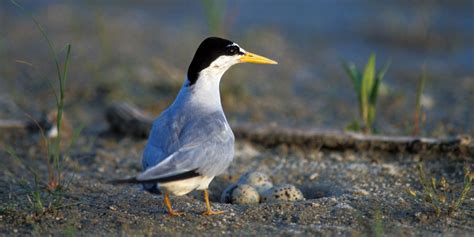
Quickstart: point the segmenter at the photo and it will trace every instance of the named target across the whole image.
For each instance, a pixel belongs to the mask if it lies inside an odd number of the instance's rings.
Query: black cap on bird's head
[[[250,63],[271,64],[277,64],[277,62],[269,59],[246,51],[234,42],[222,38],[214,37],[208,37],[199,46],[189,67],[187,75],[190,85],[194,84],[198,80],[199,74],[201,71],[209,67],[213,64],[213,67],[223,66],[223,70],[227,70],[231,66],[238,63],[242,63],[246,62]]]

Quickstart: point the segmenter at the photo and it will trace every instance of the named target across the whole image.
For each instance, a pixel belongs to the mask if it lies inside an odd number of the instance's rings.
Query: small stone
[[[303,200],[305,199],[301,191],[293,185],[289,184],[282,184],[284,185],[279,185],[272,188],[266,191],[262,194],[262,202],[270,202],[289,201],[296,201]]]
[[[248,172],[241,176],[237,183],[240,184],[247,184],[252,186],[261,194],[266,191],[272,188],[273,186],[272,182],[269,176],[264,173],[260,172]]]
[[[234,189],[232,192],[231,201],[232,204],[254,204],[259,203],[260,199],[260,196],[257,190],[253,187],[249,185],[245,184],[238,184]]]
[[[369,194],[370,193],[365,190],[360,188],[355,188],[352,193],[353,195],[360,196],[368,196]]]
[[[309,178],[310,180],[314,180],[319,177],[319,174],[317,173],[312,174]]]

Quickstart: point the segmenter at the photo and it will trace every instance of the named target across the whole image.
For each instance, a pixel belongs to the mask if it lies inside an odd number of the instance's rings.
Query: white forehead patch
[[[238,44],[234,43],[227,45],[226,47],[236,46],[240,48],[240,46]]]
[[[233,43],[226,46],[227,47],[237,46],[240,50],[241,52],[246,53],[246,51],[237,44],[235,43]]]

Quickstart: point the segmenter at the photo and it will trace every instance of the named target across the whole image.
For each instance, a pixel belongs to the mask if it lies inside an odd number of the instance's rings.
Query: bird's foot
[[[168,215],[173,216],[179,216],[184,215],[184,212],[181,212],[173,210],[172,205],[171,207],[171,203],[169,199],[169,194],[165,192],[164,199],[164,203],[168,211]]]
[[[180,216],[184,215],[184,212],[177,211],[171,210],[172,211],[168,211],[168,215],[171,216]]]
[[[212,215],[216,215],[225,213],[224,211],[220,211],[206,210],[206,211],[202,213],[202,215],[206,215],[207,216]]]

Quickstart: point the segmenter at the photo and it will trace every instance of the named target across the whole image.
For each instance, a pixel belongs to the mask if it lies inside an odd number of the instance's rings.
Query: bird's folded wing
[[[154,166],[149,168],[137,177],[137,180],[143,181],[152,180],[157,180],[186,173],[191,171],[195,171],[201,175],[214,176],[223,172],[227,167],[233,156],[234,137],[230,128],[224,118],[216,116],[210,118],[201,120],[191,124],[183,130],[180,139],[184,145],[179,149]]]

